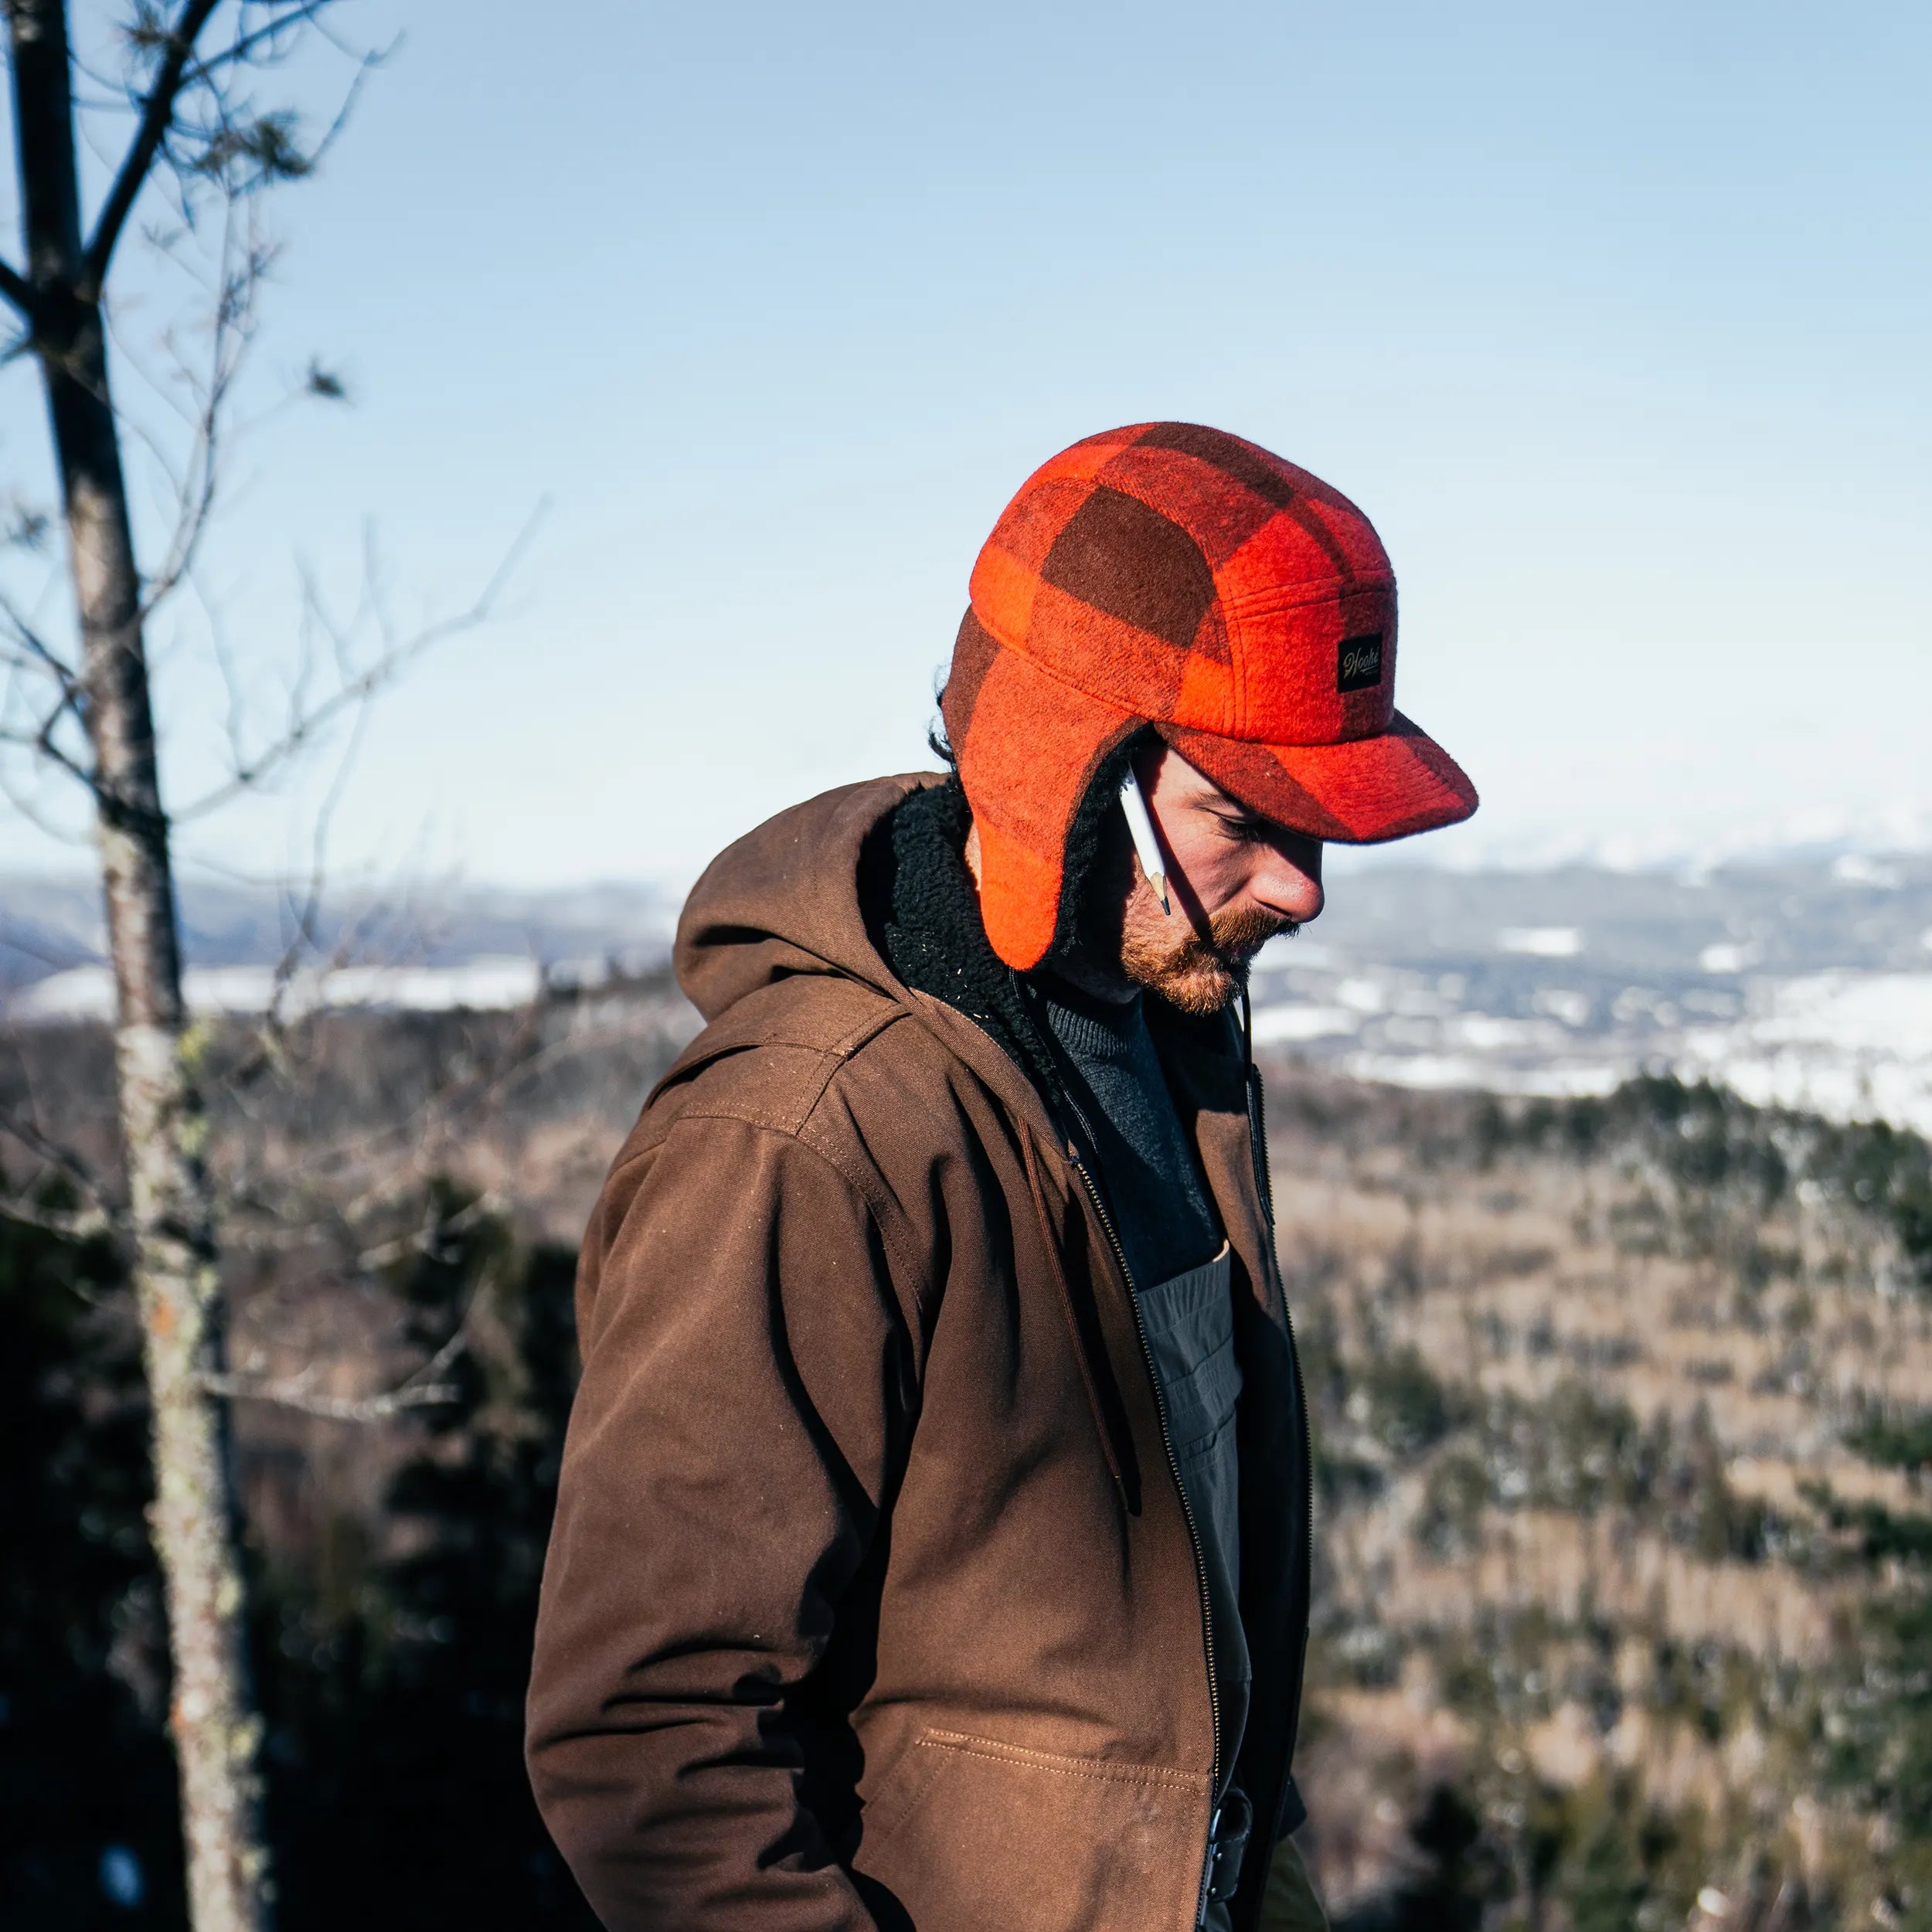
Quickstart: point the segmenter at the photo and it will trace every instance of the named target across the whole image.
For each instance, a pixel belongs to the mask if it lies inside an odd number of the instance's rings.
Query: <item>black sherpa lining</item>
[[[903,983],[945,1002],[986,1030],[1030,1079],[1064,1134],[1077,1114],[1069,1103],[1053,1053],[1029,1008],[1030,981],[1000,960],[987,939],[964,848],[972,822],[970,807],[956,771],[940,784],[910,794],[891,812],[866,856],[868,878],[862,895],[885,956]],[[1046,968],[1090,944],[1104,956],[1118,950],[1119,931],[1089,931],[1085,922],[1124,898],[1122,891],[1094,893],[1090,889],[1104,866],[1131,865],[1124,825],[1108,819],[1131,757],[1152,733],[1137,731],[1103,757],[1070,825],[1053,943],[1043,965]]]
[[[891,812],[868,859],[873,874],[865,894],[884,955],[902,982],[953,1006],[986,1031],[1032,1080],[1057,1121],[1066,1118],[1063,1097],[1049,1052],[1029,1015],[1015,975],[995,953],[986,937],[964,849],[972,817],[963,791],[956,776],[910,794]]]

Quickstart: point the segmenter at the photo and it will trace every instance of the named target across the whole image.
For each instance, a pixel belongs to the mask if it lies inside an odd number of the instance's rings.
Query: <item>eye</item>
[[[1260,821],[1246,815],[1233,815],[1216,813],[1215,817],[1232,840],[1243,843],[1255,842],[1265,837],[1265,830]]]

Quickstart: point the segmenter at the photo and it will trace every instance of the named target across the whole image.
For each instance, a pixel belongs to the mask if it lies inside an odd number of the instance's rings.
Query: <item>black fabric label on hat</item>
[[[1344,638],[1338,645],[1337,691],[1346,693],[1378,685],[1382,677],[1383,634],[1380,632]]]

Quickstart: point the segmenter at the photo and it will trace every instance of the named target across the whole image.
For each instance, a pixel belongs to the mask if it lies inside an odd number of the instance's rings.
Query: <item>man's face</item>
[[[1128,976],[1190,1014],[1206,1015],[1225,1007],[1244,982],[1249,963],[1267,939],[1316,918],[1322,910],[1321,841],[1262,820],[1164,745],[1138,756],[1134,766],[1169,865],[1166,876],[1172,913],[1164,912],[1136,861],[1121,923],[1121,961]]]

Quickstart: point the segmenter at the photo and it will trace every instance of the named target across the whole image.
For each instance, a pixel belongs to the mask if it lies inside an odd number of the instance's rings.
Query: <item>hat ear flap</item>
[[[989,943],[1003,962],[1017,971],[1027,971],[1040,964],[1051,947],[1054,930],[1054,909],[1059,900],[1063,871],[1060,862],[1009,837],[992,821],[975,817],[980,834],[980,912]]]
[[[970,607],[962,621],[940,704],[948,740],[980,838],[980,906],[987,935],[998,955],[1015,970],[1031,971],[1054,951],[1070,951],[1077,944],[1080,901],[1104,844],[1102,835],[1131,749],[1148,729],[1145,720],[1049,675],[996,640]]]
[[[1092,897],[1096,886],[1117,883],[1124,901],[1130,875],[1126,855],[1130,846],[1118,799],[1133,757],[1143,747],[1158,741],[1153,727],[1129,720],[1115,743],[1104,747],[1070,821],[1063,853],[1061,885],[1054,932],[1046,961],[1066,957],[1096,937],[1117,944],[1118,931],[1102,920],[1100,930],[1095,930]],[[1110,859],[1120,861],[1124,874],[1117,882],[1108,878]]]
[[[961,781],[980,835],[980,910],[988,939],[999,957],[1017,971],[1026,971],[1078,951],[1083,939],[1083,903],[1112,845],[1107,837],[1121,784],[1134,749],[1151,734],[1136,720],[1126,719],[1083,765],[1060,770],[1061,785],[1050,786],[1056,763],[1048,745],[1041,745],[1033,775],[1049,783],[1035,785],[1018,812],[1019,801],[988,791],[985,771],[975,769],[970,744],[960,761]]]

